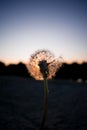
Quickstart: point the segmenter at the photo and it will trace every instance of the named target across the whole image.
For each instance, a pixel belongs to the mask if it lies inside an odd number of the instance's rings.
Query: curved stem
[[[46,119],[48,108],[48,84],[47,79],[48,78],[44,77],[44,107],[42,119],[40,129],[38,130],[43,130],[44,128],[44,126]]]

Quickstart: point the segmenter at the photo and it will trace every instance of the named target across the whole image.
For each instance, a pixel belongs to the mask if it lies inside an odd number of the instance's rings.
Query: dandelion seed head
[[[60,68],[61,64],[58,60],[58,58],[55,58],[53,53],[52,53],[48,50],[46,50],[42,49],[44,50],[39,50],[37,51],[33,54],[31,56],[29,60],[29,62],[27,67],[29,72],[31,76],[35,78],[37,80],[43,80],[44,78],[44,73],[47,78],[48,79],[52,79],[55,75],[56,71]]]

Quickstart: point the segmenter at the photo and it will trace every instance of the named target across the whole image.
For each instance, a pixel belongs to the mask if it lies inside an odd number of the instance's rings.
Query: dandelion
[[[42,49],[44,50],[40,50],[36,51],[33,55],[31,55],[28,66],[27,65],[30,75],[31,73],[31,76],[35,78],[37,80],[44,80],[44,107],[42,119],[41,123],[40,128],[39,130],[43,130],[45,122],[48,109],[48,84],[47,79],[52,79],[52,77],[54,77],[56,72],[60,67],[61,66],[61,62],[59,62],[59,59],[54,57],[54,55],[48,50],[46,50]]]
[[[55,58],[53,53],[52,53],[48,50],[46,50],[42,49],[44,50],[40,50],[36,51],[33,55],[31,55],[29,62],[27,66],[29,72],[31,76],[35,78],[37,80],[44,80],[44,78],[42,70],[47,68],[48,69],[46,73],[47,73],[47,79],[52,79],[55,75],[56,71],[60,68],[61,64],[61,62],[59,62],[59,58]]]

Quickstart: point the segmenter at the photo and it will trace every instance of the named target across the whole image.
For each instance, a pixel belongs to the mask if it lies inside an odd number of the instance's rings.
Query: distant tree
[[[56,76],[55,78],[58,79],[71,79],[77,81],[75,80],[82,79],[83,81],[87,80],[87,63],[79,64],[75,63],[69,64],[64,63],[62,67],[57,71]]]
[[[70,66],[71,76],[72,79],[76,81],[78,78],[82,78],[80,76],[80,65],[76,63],[72,63]]]
[[[87,79],[87,62],[86,64],[85,62],[81,64],[80,69],[80,74],[83,81],[86,81]]]
[[[30,76],[25,65],[26,64],[20,63],[16,65],[12,64],[8,65],[6,69],[6,74],[9,75],[19,76],[24,77],[30,77]]]
[[[19,76],[28,77],[31,75],[29,74],[27,69],[25,65],[26,64],[24,64],[20,62],[17,66],[17,70],[19,71],[17,71]]]
[[[5,75],[6,67],[4,63],[2,62],[0,62],[0,75]]]
[[[69,70],[70,67],[71,66],[65,63],[63,63],[62,67],[59,69],[58,70],[56,74],[56,77],[54,78],[59,79],[70,79],[70,68]]]

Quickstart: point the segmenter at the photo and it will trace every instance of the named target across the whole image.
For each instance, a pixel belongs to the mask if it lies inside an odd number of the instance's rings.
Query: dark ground
[[[43,107],[43,81],[36,81],[32,79],[25,78],[11,77],[7,77],[3,76],[5,77],[0,77],[0,130],[39,130],[41,119]],[[45,126],[44,130],[87,130],[87,83],[77,83],[70,81],[55,80],[53,81],[49,81],[49,109]]]

